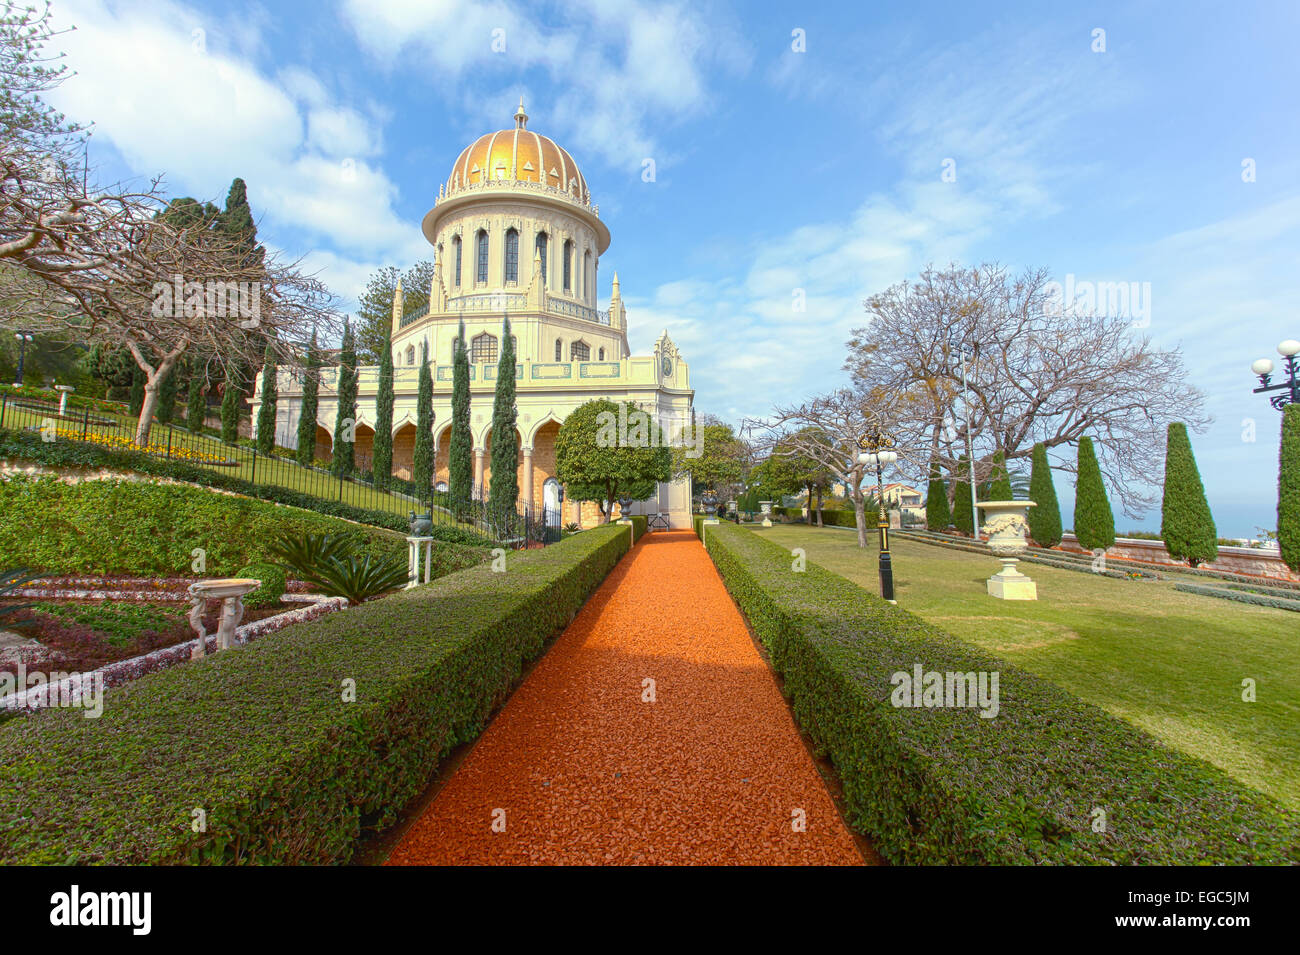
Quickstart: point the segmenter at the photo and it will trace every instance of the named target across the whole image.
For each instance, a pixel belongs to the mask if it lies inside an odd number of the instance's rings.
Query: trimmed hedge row
[[[0,566],[21,566],[56,574],[159,576],[190,576],[196,547],[204,550],[203,576],[230,576],[247,564],[273,560],[267,547],[283,534],[329,533],[351,539],[360,555],[405,561],[407,544],[401,535],[371,526],[352,524],[325,515],[182,484],[167,484],[131,479],[82,481],[73,485],[49,476],[14,475],[0,483]],[[483,561],[486,550],[441,542],[434,549],[433,573],[439,576]]]
[[[1174,584],[1174,590],[1277,609],[1300,612],[1300,600],[1268,595],[1235,588],[1218,588],[1178,582]]]
[[[28,462],[56,468],[86,468],[131,471],[233,492],[245,496],[287,505],[409,534],[409,519],[396,512],[361,508],[272,484],[255,484],[230,474],[134,451],[116,450],[79,442],[67,441],[43,442],[37,434],[0,429],[0,460]],[[458,526],[435,524],[429,535],[441,541],[477,546],[494,546],[487,537]]]
[[[349,860],[363,831],[385,828],[428,783],[440,760],[455,746],[474,739],[551,635],[565,626],[629,547],[625,527],[593,529],[545,549],[510,553],[504,574],[482,564],[432,583],[265,636],[255,643],[147,676],[108,694],[101,718],[88,720],[76,709],[49,710],[0,725],[0,864],[339,863]],[[192,831],[196,808],[205,812],[207,832]],[[344,701],[353,686],[356,702]]]
[[[722,526],[709,533],[706,546],[727,586],[769,652],[774,667],[782,676],[798,722],[833,760],[843,782],[851,822],[889,862],[904,864],[1106,863],[1117,864],[1297,863],[1300,828],[1287,810],[1206,763],[1168,749],[1142,731],[1074,697],[1050,682],[1011,666],[811,563],[804,573],[792,573],[790,552],[744,529]],[[943,673],[999,672],[1000,712],[990,720],[971,707],[904,708],[891,705],[894,673],[912,674],[914,665]],[[1098,808],[1106,814],[1105,832],[1092,831]]]

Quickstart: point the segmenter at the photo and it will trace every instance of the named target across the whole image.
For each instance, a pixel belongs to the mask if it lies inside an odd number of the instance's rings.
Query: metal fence
[[[302,466],[290,456],[292,452],[261,453],[246,440],[234,445],[225,444],[207,429],[197,433],[176,425],[154,423],[147,446],[135,445],[136,421],[126,416],[86,407],[59,412],[59,402],[6,394],[0,396],[0,428],[37,433],[46,441],[72,441],[117,450],[132,451],[229,474],[257,486],[276,485],[325,501],[335,501],[363,509],[388,512],[407,517],[412,513],[426,517],[434,524],[460,527],[510,547],[541,546],[561,539],[561,515],[557,508],[536,507],[520,502],[504,508],[488,500],[487,488],[474,486],[465,500],[454,502],[448,492],[431,487],[418,489],[409,481],[393,475],[386,490],[375,487],[368,469],[371,459],[359,455],[353,472],[344,476],[328,466]]]

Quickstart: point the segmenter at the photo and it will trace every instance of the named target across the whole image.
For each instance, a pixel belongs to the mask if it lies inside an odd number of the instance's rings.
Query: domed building
[[[599,260],[612,241],[580,168],[566,149],[529,128],[522,100],[513,127],[481,136],[459,153],[421,226],[434,251],[434,271],[427,308],[404,313],[400,286],[394,301],[391,336],[394,367],[393,472],[409,479],[415,442],[418,377],[423,349],[427,347],[434,381],[435,485],[447,482],[450,435],[453,343],[462,319],[469,353],[475,484],[485,488],[490,478],[492,405],[504,317],[508,315],[516,351],[520,501],[557,508],[561,497],[555,462],[555,438],[568,413],[592,398],[634,402],[672,430],[691,422],[693,397],[688,368],[665,330],[649,355],[631,355],[617,272],[612,279],[607,309],[598,307]],[[359,470],[368,469],[373,446],[378,367],[360,367],[355,451]],[[687,479],[660,484],[656,497],[631,507],[631,513],[664,513],[672,526],[689,526],[691,490]],[[277,444],[295,447],[302,383],[283,370],[278,380]],[[329,458],[336,410],[337,367],[321,369],[316,457]],[[599,518],[596,504],[565,501],[562,520],[590,524]]]

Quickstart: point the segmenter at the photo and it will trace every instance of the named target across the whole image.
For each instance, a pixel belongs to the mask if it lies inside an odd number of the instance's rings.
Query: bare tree
[[[1207,423],[1200,391],[1188,384],[1180,350],[1156,348],[1127,315],[1106,314],[1055,298],[1045,269],[1029,270],[1012,279],[1005,268],[988,264],[972,269],[925,270],[916,283],[903,282],[865,301],[871,323],[854,330],[846,363],[857,387],[902,395],[897,431],[919,457],[932,455],[951,472],[966,445],[965,422],[969,412],[977,482],[988,479],[994,454],[1001,449],[1009,462],[1030,457],[1036,441],[1052,449],[1075,444],[1084,434],[1094,437],[1103,470],[1129,516],[1137,516],[1154,503],[1160,481],[1166,424],[1177,419],[1200,431]],[[964,348],[969,409],[964,406],[961,363]],[[1072,471],[1072,456],[1062,456],[1055,464]]]
[[[809,400],[798,405],[776,408],[772,416],[764,419],[747,419],[742,426],[746,435],[753,435],[756,450],[780,457],[798,458],[803,462],[814,462],[835,481],[844,483],[853,506],[859,547],[867,547],[866,499],[861,486],[867,475],[865,466],[857,461],[863,438],[876,431],[893,435],[897,426],[900,401],[897,396],[874,390],[841,389]]]
[[[194,349],[227,367],[258,363],[268,342],[287,362],[295,361],[313,328],[327,334],[336,328],[333,297],[318,279],[274,258],[249,255],[236,237],[213,230],[206,221],[178,222],[168,217],[159,179],[142,188],[90,186],[88,167],[80,153],[83,131],[41,102],[41,95],[61,83],[66,68],[42,54],[43,45],[54,35],[47,25],[48,7],[39,11],[7,4],[0,16],[0,75],[6,84],[0,107],[5,124],[0,143],[0,275],[6,297],[29,328],[89,344],[99,343],[126,349],[146,376],[145,398],[134,440],[146,445],[162,381],[186,352]]]

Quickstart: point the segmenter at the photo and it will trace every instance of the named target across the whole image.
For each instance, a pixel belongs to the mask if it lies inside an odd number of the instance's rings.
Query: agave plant
[[[403,586],[409,581],[407,566],[395,560],[379,560],[369,555],[363,558],[349,554],[331,556],[315,567],[307,579],[328,595],[345,597],[351,605],[356,605],[368,599]]]
[[[26,585],[41,578],[41,574],[34,574],[25,569],[0,570],[0,599],[6,599],[16,596],[17,591]],[[19,613],[30,608],[32,603],[0,606],[0,629],[20,629],[31,625],[32,621],[17,621],[12,619]]]
[[[270,553],[278,559],[279,564],[294,574],[298,579],[309,580],[316,569],[332,558],[346,554],[350,549],[350,542],[344,538],[327,534],[309,534],[300,537],[284,536],[269,546]]]

